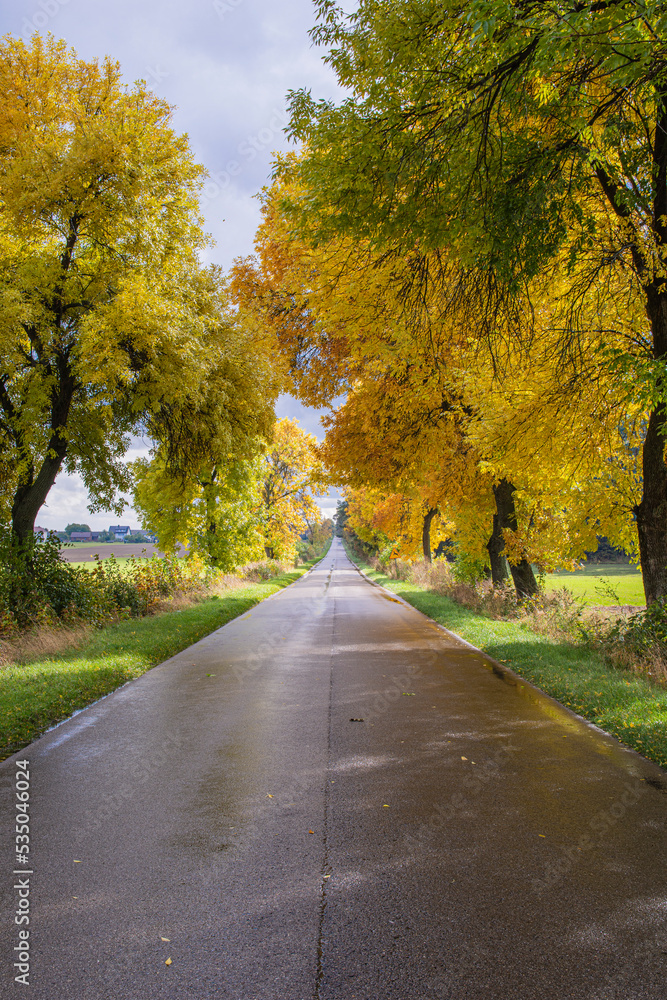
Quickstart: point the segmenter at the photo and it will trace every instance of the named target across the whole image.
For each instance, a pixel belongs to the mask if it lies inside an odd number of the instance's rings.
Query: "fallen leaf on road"
[[[415,693],[403,692],[401,693],[405,696],[415,696]]]
[[[269,794],[267,794],[267,797],[272,799],[273,797],[273,795]]]
[[[310,834],[314,834],[314,831],[313,830],[309,830],[308,833]]]
[[[468,758],[464,756],[463,757],[462,755],[461,760],[466,761],[468,760]]]
[[[383,808],[389,808],[389,805],[387,804],[383,804]]]
[[[165,962],[166,965],[169,966],[172,964],[172,960],[170,956]]]
[[[161,937],[161,941],[165,942],[170,943],[170,939],[164,938],[166,937]]]
[[[546,835],[543,835],[542,834],[538,835],[538,836],[544,839],[546,839]]]
[[[74,863],[83,863],[80,860],[76,859],[74,859]]]

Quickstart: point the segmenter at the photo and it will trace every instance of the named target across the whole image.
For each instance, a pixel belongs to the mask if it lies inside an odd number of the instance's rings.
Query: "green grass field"
[[[574,572],[560,571],[546,576],[546,589],[550,591],[556,589],[565,588],[589,605],[645,605],[645,599],[641,573],[638,566],[616,563],[589,564],[582,569]]]
[[[667,690],[643,678],[608,665],[600,653],[571,642],[556,642],[513,621],[498,621],[471,611],[442,596],[409,582],[393,580],[365,566],[361,566],[368,576],[400,596],[428,616],[501,662],[575,712],[599,726],[662,767],[667,767]]]
[[[314,563],[309,563],[277,578],[243,586],[207,600],[188,609],[125,621],[94,632],[82,647],[45,660],[0,667],[0,761],[34,741],[49,728],[197,641],[301,577]]]

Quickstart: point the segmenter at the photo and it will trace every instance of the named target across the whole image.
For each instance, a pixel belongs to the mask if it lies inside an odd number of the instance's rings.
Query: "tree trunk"
[[[431,525],[433,518],[437,512],[437,508],[430,508],[424,517],[422,541],[424,558],[426,562],[431,563],[432,561],[432,556],[430,534]]]
[[[59,435],[53,435],[49,445],[49,449],[37,476],[32,473],[17,487],[12,507],[12,530],[21,545],[33,537],[36,517],[54,483],[65,456],[67,448],[67,440]]]
[[[507,561],[504,553],[505,545],[501,527],[500,526],[498,514],[493,515],[493,532],[487,544],[487,549],[489,553],[492,583],[494,587],[501,587],[508,581]]]
[[[501,532],[506,528],[513,531],[518,530],[518,525],[514,500],[515,486],[506,479],[502,479],[493,488],[497,511],[498,526]],[[525,557],[514,565],[510,559],[510,568],[517,595],[520,600],[538,594],[538,586],[531,566]]]
[[[23,432],[14,422],[17,418],[15,407],[4,384],[0,380],[0,405],[10,426],[14,425],[13,435],[25,469],[16,490],[12,506],[12,531],[21,546],[33,538],[36,517],[56,479],[67,452],[68,440],[66,433],[76,382],[65,356],[59,355],[54,366],[57,375],[51,398],[50,425],[50,437],[43,461],[36,476],[33,458],[25,441]]]
[[[641,502],[635,509],[637,524],[641,567],[647,605],[667,596],[667,466],[665,462],[665,449],[667,429],[667,407],[662,402],[650,414],[647,431],[642,450],[643,486]],[[664,361],[667,357],[667,293],[663,282],[654,282],[647,288],[646,311],[651,324],[654,359]]]
[[[664,403],[659,403],[650,415],[642,451],[643,483],[641,502],[633,509],[636,516],[641,567],[647,606],[667,596],[667,467],[664,455],[667,431],[667,408]],[[645,290],[645,309],[651,328],[654,360],[664,363],[667,358],[667,283],[663,275],[663,266],[657,269],[645,255],[643,235],[631,244],[634,269]],[[658,250],[663,253],[667,245],[667,88],[663,81],[654,88],[657,99],[653,147],[652,179],[653,183],[652,228]],[[596,175],[609,202],[630,232],[637,234],[643,227],[643,221],[637,225],[632,219],[632,210],[622,196],[623,184],[616,184],[599,164]],[[659,391],[665,393],[664,379]]]
[[[641,502],[635,509],[637,523],[641,568],[647,605],[667,596],[667,468],[664,457],[666,420],[665,407],[661,406],[651,413],[642,452],[643,475],[643,489]]]

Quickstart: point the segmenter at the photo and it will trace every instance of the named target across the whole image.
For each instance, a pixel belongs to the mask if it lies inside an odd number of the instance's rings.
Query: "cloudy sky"
[[[315,20],[312,0],[83,0],[0,0],[1,32],[29,38],[34,31],[65,39],[85,60],[110,56],[119,61],[127,82],[143,78],[151,89],[175,106],[175,129],[188,134],[195,156],[211,174],[204,191],[203,211],[214,242],[209,259],[227,268],[236,257],[252,253],[254,233],[260,217],[256,194],[268,180],[273,151],[289,147],[283,129],[286,123],[286,95],[290,89],[311,88],[315,97],[337,96],[336,82],[307,35]],[[60,476],[37,520],[42,527],[61,528],[69,521],[85,522],[98,529],[118,520],[115,516],[88,513],[86,493],[77,477]],[[319,414],[288,397],[279,399],[277,415],[297,417],[305,429],[322,437]],[[120,520],[134,526],[138,518],[129,507]],[[142,453],[140,441],[127,458]]]

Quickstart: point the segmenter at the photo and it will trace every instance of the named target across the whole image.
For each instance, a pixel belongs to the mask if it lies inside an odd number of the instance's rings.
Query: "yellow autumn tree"
[[[80,472],[91,497],[91,509],[123,509],[119,494],[130,487],[130,473],[122,460],[133,432],[145,433],[160,444],[168,467],[180,470],[190,463],[199,464],[208,451],[219,452],[226,437],[228,398],[210,399],[206,387],[216,370],[220,332],[219,275],[200,266],[199,253],[206,243],[197,198],[205,172],[194,160],[186,138],[172,129],[172,108],[139,83],[126,87],[116,62],[84,62],[61,41],[35,35],[30,45],[7,36],[0,43],[0,202],[0,353],[1,512],[10,522],[19,543],[31,538],[35,518],[61,468]],[[185,426],[199,413],[196,435],[185,433]]]
[[[323,476],[322,464],[317,455],[317,439],[300,428],[296,419],[282,418],[276,422],[272,441],[264,455],[262,480],[260,517],[266,554],[269,558],[284,559],[294,559],[297,539],[314,520],[320,521],[321,515],[315,499],[320,493]]]
[[[346,393],[346,402],[329,418],[327,438],[320,454],[338,482],[424,502],[423,517],[433,509],[455,524],[458,542],[468,561],[490,564],[495,583],[504,579],[506,555],[520,595],[537,589],[531,562],[545,568],[577,558],[596,545],[596,534],[605,534],[630,547],[635,529],[631,497],[637,474],[635,439],[626,429],[642,421],[641,407],[631,406],[609,363],[609,352],[626,336],[583,272],[567,274],[567,251],[552,272],[526,289],[523,299],[494,300],[494,289],[479,288],[455,259],[407,252],[403,259],[378,255],[367,245],[341,238],[313,247],[294,234],[288,201],[299,204],[300,192],[284,180],[265,195],[264,222],[257,235],[257,258],[238,264],[234,284],[243,307],[259,311],[274,330],[297,392],[309,403],[331,403],[337,393]],[[563,350],[562,327],[573,296],[580,296],[579,317],[590,318],[588,334],[573,339],[570,352]]]

